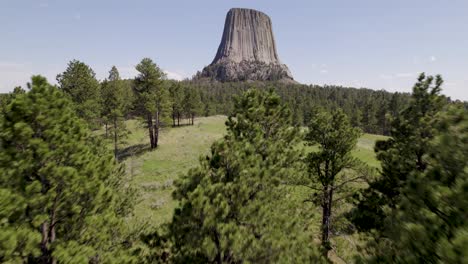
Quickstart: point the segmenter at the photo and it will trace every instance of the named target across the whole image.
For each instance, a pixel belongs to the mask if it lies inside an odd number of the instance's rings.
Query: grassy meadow
[[[133,184],[139,191],[140,198],[136,206],[135,220],[146,222],[152,226],[158,226],[163,223],[167,222],[171,219],[173,210],[176,205],[171,196],[173,189],[173,181],[193,167],[198,165],[200,156],[208,154],[212,142],[223,137],[226,130],[225,126],[226,116],[212,116],[208,117],[196,118],[194,126],[185,126],[173,128],[165,128],[161,131],[159,146],[155,151],[149,151],[149,141],[144,127],[136,120],[127,121],[127,126],[130,131],[121,155],[127,167],[127,172],[132,179]],[[374,142],[385,137],[376,135],[364,134],[359,140],[353,155],[373,166],[379,166],[373,150]]]

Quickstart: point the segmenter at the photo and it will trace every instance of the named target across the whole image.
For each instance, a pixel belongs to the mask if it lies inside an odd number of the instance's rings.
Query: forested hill
[[[307,125],[315,112],[321,109],[328,110],[333,110],[340,108],[348,115],[353,125],[362,128],[365,132],[369,133],[389,135],[389,117],[395,117],[409,102],[410,94],[406,93],[392,93],[382,90],[361,89],[329,85],[322,86],[316,85],[290,84],[281,82],[231,82],[227,83],[215,82],[183,81],[183,86],[193,87],[200,92],[202,100],[205,106],[203,115],[223,114],[226,115],[230,114],[233,108],[233,97],[240,94],[247,89],[254,87],[268,89],[272,89],[282,97],[283,101],[290,106],[290,109],[293,113],[294,122],[299,125]]]

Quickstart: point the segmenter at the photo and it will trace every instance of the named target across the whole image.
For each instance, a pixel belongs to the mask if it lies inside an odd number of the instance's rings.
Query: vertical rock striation
[[[197,74],[196,78],[209,78],[221,81],[272,80],[283,80],[292,81],[293,79],[288,67],[280,62],[277,52],[270,18],[265,14],[256,10],[239,8],[233,8],[227,13],[222,39],[215,57],[213,61],[209,66],[205,67],[201,73]]]

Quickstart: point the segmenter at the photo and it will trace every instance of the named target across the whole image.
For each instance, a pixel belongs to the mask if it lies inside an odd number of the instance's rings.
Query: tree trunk
[[[177,120],[178,118],[177,125],[178,126],[180,126],[180,112],[178,112],[177,115]]]
[[[195,116],[192,112],[191,117],[191,125],[194,125],[194,116]]]
[[[118,117],[114,116],[114,153],[115,159],[117,159],[118,149],[118,144],[117,146],[118,141],[117,126],[117,118]]]
[[[52,206],[50,213],[50,217],[49,221],[45,221],[41,226],[41,235],[42,235],[40,247],[41,247],[42,254],[40,258],[42,263],[47,263],[56,264],[57,260],[52,256],[52,252],[49,247],[50,243],[53,243],[56,239],[56,228],[57,216],[56,218],[57,205],[59,197],[59,193],[57,193]]]
[[[107,140],[108,137],[108,124],[106,120],[105,125],[105,136]]]
[[[59,193],[57,193],[57,195],[55,198],[53,208],[51,213],[51,217],[49,231],[49,237],[50,243],[53,243],[55,241],[56,237],[56,229],[57,219],[56,213],[57,209],[57,205],[59,198]],[[50,251],[50,256],[51,264],[56,264],[57,262],[57,261],[52,255]]]
[[[173,127],[175,127],[176,126],[175,122],[175,118],[176,114],[175,107],[173,107],[172,115],[173,123]]]
[[[150,139],[150,143],[151,149],[155,148],[154,144],[154,140],[153,123],[151,114],[148,114],[147,117],[147,121],[148,131]]]
[[[331,215],[332,210],[333,192],[333,185],[328,185],[324,187],[323,188],[322,213],[322,244],[323,256],[327,258],[328,258],[328,253],[331,248],[330,241],[330,237]]]
[[[158,144],[159,131],[160,121],[159,115],[159,111],[156,111],[155,117],[154,130],[154,140],[155,144],[154,148],[157,148]]]
[[[217,251],[215,258],[215,262],[218,264],[222,264],[223,263],[222,256],[222,251],[221,247],[218,233],[215,230],[214,233],[214,240]]]
[[[42,235],[40,246],[42,253],[41,258],[44,263],[47,263],[49,260],[49,256],[50,254],[48,246],[49,242],[49,232],[48,227],[49,229],[49,225],[46,220],[45,222],[41,224],[41,237]]]

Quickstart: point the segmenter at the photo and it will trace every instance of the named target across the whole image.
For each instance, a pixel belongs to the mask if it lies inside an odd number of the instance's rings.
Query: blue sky
[[[441,73],[445,80],[444,93],[456,99],[468,100],[468,1],[464,0],[352,0],[298,0],[278,1],[256,0],[173,0],[169,1],[143,0],[126,1],[116,0],[0,0],[0,92],[10,91],[15,85],[24,85],[32,74],[42,74],[55,83],[55,76],[64,70],[68,61],[75,59],[82,60],[94,69],[99,79],[104,79],[112,65],[116,65],[124,77],[135,77],[134,67],[143,57],[150,57],[173,78],[189,77],[212,61],[220,41],[227,11],[233,7],[253,8],[265,12],[271,17],[279,55],[282,61],[288,65],[297,81],[309,84],[333,84],[393,91],[410,91],[418,73],[423,71],[429,74]]]

